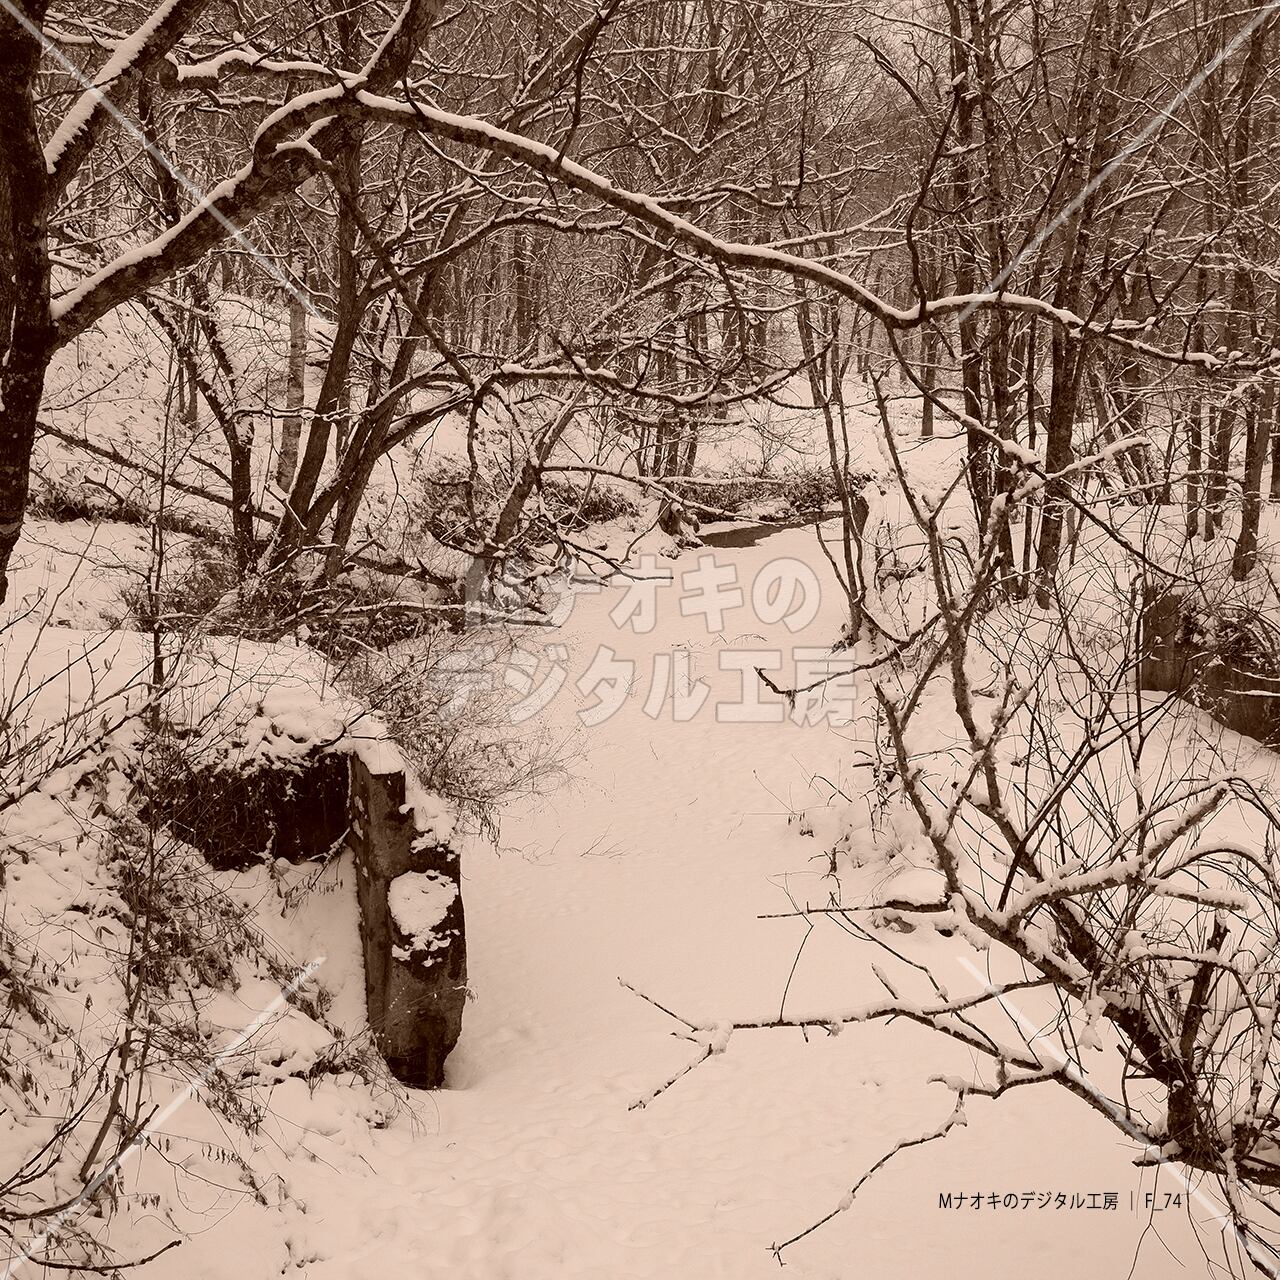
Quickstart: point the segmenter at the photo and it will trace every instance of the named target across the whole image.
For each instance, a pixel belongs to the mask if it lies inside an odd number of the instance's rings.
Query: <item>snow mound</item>
[[[358,754],[375,774],[404,769],[404,761],[379,717],[334,683],[332,671],[320,656],[300,646],[270,645],[213,637],[185,645],[163,637],[158,655],[149,635],[130,631],[91,632],[21,623],[7,627],[0,657],[0,688],[11,723],[21,724],[28,743],[45,738],[64,746],[76,734],[106,737],[138,717],[151,700],[158,701],[168,721],[189,732],[188,752],[229,769],[289,763],[319,750]]]

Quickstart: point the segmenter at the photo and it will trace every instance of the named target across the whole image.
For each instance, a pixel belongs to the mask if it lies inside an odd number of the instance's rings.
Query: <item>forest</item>
[[[487,0],[0,0],[0,1250],[8,1276],[265,1276],[672,1280],[891,1277],[1280,1276],[1280,0]]]

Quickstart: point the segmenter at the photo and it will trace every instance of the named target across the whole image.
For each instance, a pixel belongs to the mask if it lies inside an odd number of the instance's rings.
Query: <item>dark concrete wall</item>
[[[284,856],[296,861],[322,856],[344,839],[354,852],[366,980],[367,1017],[378,1047],[396,1078],[414,1087],[435,1088],[443,1084],[445,1059],[459,1037],[466,990],[466,950],[458,855],[449,845],[417,831],[412,811],[407,812],[404,772],[373,774],[356,754],[316,751],[298,760],[247,770],[193,770],[175,749],[173,777],[152,803],[177,834],[201,850],[215,868],[245,867],[267,856]],[[414,950],[396,926],[388,905],[388,888],[401,873],[431,871],[448,878],[460,890],[432,937],[444,943],[427,952]]]
[[[357,756],[351,756],[351,829],[348,838],[354,853],[364,952],[368,1020],[376,1042],[396,1078],[414,1087],[433,1088],[443,1085],[446,1058],[459,1037],[466,992],[466,949],[458,854],[450,846],[417,832],[412,812],[406,812],[404,773],[373,774]],[[432,871],[451,879],[460,889],[436,933],[445,944],[429,952],[407,950],[409,941],[398,929],[387,903],[390,883],[405,872]]]
[[[260,763],[250,768],[194,768],[177,747],[170,752],[160,782],[150,800],[157,816],[167,823],[177,836],[201,851],[216,870],[242,869],[269,857],[280,857],[296,862],[323,856],[340,842],[348,823],[349,789],[347,760],[344,755],[315,751],[292,761]]]

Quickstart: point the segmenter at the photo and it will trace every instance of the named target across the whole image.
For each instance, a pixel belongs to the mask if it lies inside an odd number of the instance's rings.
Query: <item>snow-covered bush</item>
[[[600,524],[637,515],[640,507],[634,496],[628,493],[620,483],[600,480],[585,483],[558,477],[544,477],[539,486],[538,494],[540,502],[550,518],[560,527],[570,530],[577,530],[595,524]]]
[[[388,652],[362,651],[342,667],[341,682],[376,713],[400,747],[407,767],[427,790],[443,797],[458,812],[481,829],[496,834],[504,804],[552,785],[568,763],[554,743],[528,725],[518,729],[511,723],[508,698],[493,676],[502,668],[499,649],[510,641],[491,632],[454,633],[438,628]]]
[[[161,684],[148,638],[128,633],[92,635],[26,625],[10,627],[3,636],[4,737],[0,742],[0,863],[6,911],[0,931],[0,995],[9,1011],[0,1057],[0,1102],[9,1118],[1,1133],[0,1217],[11,1257],[98,1272],[141,1260],[182,1239],[175,1224],[188,1186],[216,1181],[230,1164],[242,1196],[270,1204],[269,1172],[255,1163],[255,1135],[270,1107],[264,1084],[329,1075],[343,1088],[371,1082],[391,1104],[385,1073],[369,1040],[328,1021],[334,989],[280,943],[317,879],[279,864],[221,873],[171,826],[166,801],[178,792],[194,761],[285,761],[308,754],[317,738],[351,750],[379,739],[353,703],[325,687],[322,666],[250,645],[166,646]],[[163,1123],[178,1107],[185,1110],[180,1130]]]
[[[908,1020],[966,1048],[973,1071],[941,1079],[956,1095],[955,1111],[943,1124],[902,1142],[883,1158],[943,1137],[964,1121],[966,1101],[1046,1086],[1066,1090],[1132,1141],[1139,1165],[1172,1165],[1209,1185],[1236,1251],[1273,1276],[1279,1268],[1266,1230],[1280,1190],[1280,1053],[1274,1032],[1280,986],[1280,813],[1269,759],[1212,727],[1190,722],[1179,699],[1145,693],[1140,676],[1151,640],[1136,623],[1144,575],[1155,575],[1162,535],[1095,517],[1076,564],[1058,563],[1045,610],[1013,591],[1006,537],[1014,507],[1038,491],[1038,461],[1019,455],[1006,493],[960,550],[941,502],[916,491],[886,423],[886,446],[898,471],[896,531],[876,545],[914,544],[920,555],[919,589],[909,611],[865,573],[860,585],[880,611],[853,637],[863,695],[879,712],[851,726],[861,786],[824,778],[828,801],[805,816],[831,854],[828,899],[787,912],[815,926],[830,921],[867,947],[882,995],[851,1006],[740,1019],[735,1029],[793,1028],[837,1030],[854,1022]],[[1241,617],[1225,584],[1213,606],[1213,635],[1241,635]],[[691,1019],[685,1024],[703,1062],[726,1023]],[[1248,629],[1251,662],[1271,645],[1255,614]],[[852,1193],[826,1219],[851,1207]]]
[[[200,541],[163,579],[159,593],[148,580],[131,583],[123,594],[133,624],[148,629],[156,626],[182,634],[234,636],[273,643],[289,637],[300,639],[313,649],[336,658],[367,647],[382,648],[443,624],[460,624],[462,586],[450,592],[411,573],[396,574],[354,567],[336,577],[318,571],[312,563],[288,564],[240,579],[229,547]]]

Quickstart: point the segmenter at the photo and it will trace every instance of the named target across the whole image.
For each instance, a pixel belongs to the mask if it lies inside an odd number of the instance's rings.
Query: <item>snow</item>
[[[434,871],[404,873],[393,880],[388,889],[388,902],[393,920],[400,931],[409,941],[404,953],[431,952],[447,944],[448,939],[441,935],[439,928],[458,895],[458,885],[451,879]]]
[[[418,840],[437,845],[449,845],[455,834],[457,824],[454,814],[440,796],[419,786],[409,769],[406,786],[406,809],[412,813]],[[389,747],[395,750],[395,758],[399,761],[398,768],[403,768],[405,763],[389,739],[382,739],[375,742],[382,753]],[[379,772],[370,762],[368,747],[362,742],[358,749],[362,759],[371,772]]]
[[[319,1069],[368,1043],[350,855],[318,869],[274,864],[218,877],[218,887],[249,907],[268,952],[299,967],[319,957],[324,1023],[291,1006],[261,1029],[244,1064],[263,1118],[259,1133],[238,1137],[197,1099],[174,1115],[165,1134],[198,1180],[174,1194],[173,1151],[144,1151],[125,1175],[115,1227],[121,1249],[160,1243],[181,1229],[193,1238],[145,1269],[160,1280],[296,1273],[322,1280],[396,1273],[500,1279],[751,1280],[778,1272],[770,1249],[836,1208],[844,1211],[783,1254],[789,1273],[808,1280],[951,1274],[956,1280],[1014,1274],[1065,1280],[1083,1267],[1111,1275],[1119,1256],[1140,1280],[1168,1275],[1164,1243],[1194,1266],[1199,1251],[1188,1212],[1142,1213],[1145,1195],[1181,1185],[1169,1169],[1134,1167],[1139,1151],[1082,1102],[1038,1085],[994,1103],[970,1097],[963,1126],[924,1151],[907,1151],[852,1196],[850,1188],[885,1152],[946,1122],[973,1058],[919,1027],[839,1021],[885,999],[866,952],[829,920],[809,931],[794,911],[830,901],[830,850],[837,849],[842,900],[887,921],[882,937],[932,966],[952,994],[978,993],[989,980],[985,939],[941,938],[919,912],[881,910],[883,903],[935,904],[947,884],[913,815],[872,819],[871,727],[863,703],[841,712],[835,686],[799,698],[795,716],[763,697],[776,722],[728,722],[757,651],[777,649],[780,685],[798,671],[797,647],[825,650],[841,629],[841,599],[809,530],[796,528],[726,553],[745,595],[717,633],[694,608],[686,578],[702,552],[666,558],[652,629],[633,628],[621,580],[571,598],[559,630],[526,634],[531,653],[563,644],[568,678],[525,731],[560,743],[570,784],[519,800],[504,817],[498,846],[462,832],[441,800],[409,788],[421,841],[463,841],[471,1001],[444,1092],[409,1096],[354,1072]],[[146,568],[148,549],[135,527],[33,523],[24,536],[18,600],[36,601],[44,584],[63,592],[44,614],[72,625],[11,630],[4,679],[52,726],[67,703],[108,705],[150,670],[146,638],[105,631],[122,578]],[[209,641],[187,654],[172,697],[228,759],[288,758],[318,745],[358,752],[375,773],[399,767],[399,751],[306,650]],[[77,764],[6,815],[8,921],[40,936],[67,983],[54,989],[68,1022],[111,997],[114,969],[55,918],[122,940],[111,883],[85,848],[92,797],[76,794]],[[814,565],[823,581],[818,611],[797,630],[752,614],[750,585],[768,564],[786,557]],[[201,989],[200,1027],[211,1045],[228,1045],[280,988],[247,963],[224,990]],[[942,1210],[940,1193],[1117,1190],[1117,1213]],[[1088,534],[1068,594],[1076,591],[1105,656],[1128,582],[1106,580],[1102,537]],[[414,954],[431,946],[452,888],[416,874],[394,882],[391,905]],[[1275,759],[1189,711],[1168,730],[1179,752],[1207,750],[1273,784]],[[637,670],[615,713],[588,729],[579,715],[598,698],[577,684],[604,644]],[[681,719],[672,693],[652,698],[649,678],[663,659],[708,694],[697,714]],[[946,779],[954,719],[931,707],[919,731],[930,775]],[[909,560],[901,499],[877,498],[872,544]],[[925,487],[941,493],[958,445],[941,439],[910,460]],[[730,1031],[732,1021],[778,1015],[821,1014],[818,1030]],[[25,1153],[37,1134],[9,1118],[0,1119],[0,1150]],[[1223,1251],[1211,1202],[1190,1209],[1215,1257]],[[1105,1065],[1115,1050],[1099,1020],[1083,1031]],[[1011,638],[1042,625],[1028,614],[994,620]],[[691,1021],[684,1027],[619,983],[619,978]],[[1135,932],[1123,954],[1137,962],[1149,949]],[[260,1194],[248,1194],[236,1161],[251,1169]],[[830,726],[804,722],[824,709],[838,713]],[[88,546],[87,570],[66,564]],[[908,582],[903,607],[923,608]],[[1143,516],[1117,517],[1135,535]]]
[[[370,1130],[360,1090],[325,1084],[312,1095],[294,1078],[272,1087],[264,1137],[286,1193],[277,1207],[242,1205],[195,1243],[153,1264],[158,1277],[237,1275],[246,1240],[260,1241],[257,1269],[300,1261],[314,1280],[396,1273],[552,1280],[618,1275],[629,1280],[761,1280],[778,1272],[770,1248],[845,1203],[848,1209],[783,1254],[789,1273],[808,1280],[948,1274],[962,1280],[1026,1274],[1064,1280],[1084,1267],[1109,1275],[1120,1256],[1145,1280],[1168,1275],[1169,1259],[1149,1228],[1183,1257],[1197,1256],[1187,1212],[1142,1213],[1145,1194],[1182,1189],[1167,1169],[1133,1167],[1137,1153],[1082,1102],[1038,1088],[1017,1090],[998,1104],[969,1099],[965,1127],[890,1164],[849,1201],[850,1187],[893,1145],[942,1125],[955,1105],[947,1082],[969,1077],[971,1056],[915,1027],[846,1025],[840,1033],[727,1032],[731,1018],[824,1009],[833,1017],[884,996],[861,954],[837,927],[814,930],[791,973],[804,932],[801,922],[757,917],[827,897],[822,846],[788,818],[815,805],[813,774],[824,773],[848,791],[863,774],[836,775],[832,756],[855,751],[848,738],[801,724],[725,724],[714,708],[737,697],[738,675],[716,661],[722,647],[825,642],[839,620],[839,594],[825,589],[820,614],[798,637],[730,615],[723,637],[680,609],[679,573],[695,565],[696,553],[675,560],[676,584],[661,600],[655,629],[641,635],[610,620],[624,587],[578,597],[561,632],[575,677],[602,642],[639,664],[683,648],[712,697],[692,721],[646,714],[643,681],[598,728],[583,730],[576,713],[594,700],[567,681],[542,718],[580,760],[569,787],[525,800],[506,816],[498,849],[473,842],[465,854],[471,990],[462,1039],[449,1064],[449,1087]],[[1118,1191],[1121,1209],[1107,1213],[939,1209],[942,1192]],[[928,867],[903,826],[898,870],[875,862],[860,870],[868,895],[933,890]],[[934,961],[955,994],[978,991],[965,946],[920,933],[905,936]],[[812,557],[812,531],[790,530],[732,554],[747,579],[775,555]],[[689,1033],[619,984],[618,977],[706,1028]],[[710,1049],[707,1060],[640,1108],[634,1105]],[[351,961],[330,958],[324,980],[338,981]],[[313,931],[337,901],[312,904]],[[1204,1228],[1205,1247],[1222,1252],[1213,1221]]]
[[[175,687],[166,700],[181,722],[198,728],[190,749],[235,769],[302,759],[317,751],[368,751],[382,768],[399,759],[397,750],[385,742],[385,728],[355,697],[336,688],[326,663],[312,651],[296,645],[271,646],[213,636],[189,649],[173,679]]]
[[[0,696],[19,730],[9,740],[9,759],[21,760],[16,741],[28,743],[46,760],[92,757],[109,746],[116,732],[135,732],[138,718],[151,699],[157,698],[170,722],[188,728],[186,752],[210,766],[243,769],[299,761],[317,752],[352,752],[372,759],[385,771],[404,767],[398,749],[386,739],[386,727],[350,693],[337,687],[324,661],[308,649],[210,637],[186,645],[173,636],[161,639],[162,685],[153,686],[155,652],[150,636],[128,631],[82,631],[34,620],[9,624],[0,656]],[[438,798],[415,787],[426,816],[422,830],[437,829],[444,840],[451,830]]]
[[[166,22],[181,0],[162,0],[132,35],[119,43],[96,75],[92,84],[86,84],[83,92],[63,118],[45,146],[45,160],[49,173],[53,173],[65,152],[83,132],[100,104],[109,103],[108,93],[117,81],[135,71],[134,65],[145,51],[158,29]],[[67,69],[74,71],[72,65],[57,51],[56,46],[47,46]]]

